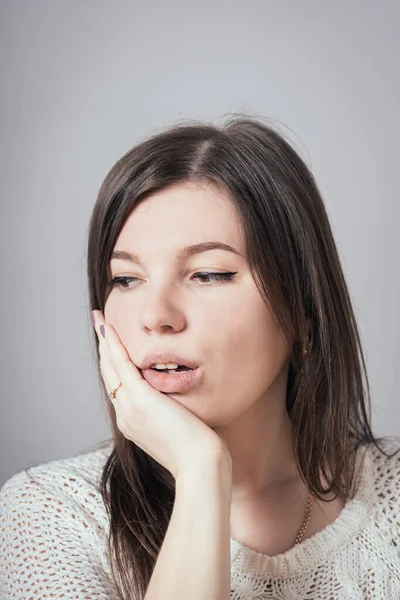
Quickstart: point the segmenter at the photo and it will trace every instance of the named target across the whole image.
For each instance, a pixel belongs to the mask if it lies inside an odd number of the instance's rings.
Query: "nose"
[[[176,287],[170,286],[160,286],[156,287],[149,284],[148,290],[143,302],[140,314],[140,325],[143,331],[147,333],[152,331],[160,333],[169,332],[178,332],[183,330],[186,326],[186,319],[181,300],[178,297]]]

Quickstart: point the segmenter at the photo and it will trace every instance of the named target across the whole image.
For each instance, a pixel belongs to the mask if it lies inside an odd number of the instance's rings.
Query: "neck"
[[[286,488],[299,484],[301,478],[297,468],[291,440],[292,432],[291,422],[287,413],[285,404],[286,380],[281,385],[277,384],[274,389],[270,389],[267,397],[252,405],[249,410],[228,425],[215,430],[224,439],[233,461],[232,482],[232,503],[241,502],[275,494]]]

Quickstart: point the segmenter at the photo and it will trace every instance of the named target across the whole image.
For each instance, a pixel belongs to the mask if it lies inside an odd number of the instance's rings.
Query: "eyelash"
[[[193,276],[207,276],[215,283],[206,283],[201,285],[215,285],[216,282],[227,282],[232,281],[237,272],[216,273],[212,272],[198,272]],[[127,287],[123,287],[121,283],[126,283],[134,281],[138,279],[134,277],[122,276],[118,276],[108,282],[108,284],[112,286],[112,288],[118,288],[122,291],[126,291],[132,288]]]

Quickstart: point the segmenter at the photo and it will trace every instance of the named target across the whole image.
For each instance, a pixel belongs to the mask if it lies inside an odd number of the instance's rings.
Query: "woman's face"
[[[184,392],[168,394],[184,405],[211,427],[225,426],[244,413],[258,400],[268,400],[272,385],[288,362],[290,350],[280,334],[253,280],[245,257],[241,228],[228,195],[211,187],[185,183],[175,185],[152,195],[135,206],[113,249],[137,255],[141,264],[124,259],[112,259],[110,265],[112,279],[118,276],[136,278],[123,283],[124,289],[113,287],[107,299],[104,311],[106,321],[114,327],[136,366],[150,353],[169,351],[194,361],[200,368],[198,385]],[[183,248],[206,242],[218,242],[231,246],[237,253],[221,249],[213,249],[178,258],[176,253]],[[195,276],[198,272],[235,273],[230,280],[212,281],[207,275]]]

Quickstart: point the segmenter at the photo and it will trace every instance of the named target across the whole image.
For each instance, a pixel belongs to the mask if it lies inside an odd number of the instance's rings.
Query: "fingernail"
[[[90,312],[90,319],[93,326],[95,325],[95,318],[93,312]]]
[[[100,327],[100,331],[103,337],[104,339],[105,337],[105,329],[104,325],[101,325]]]

